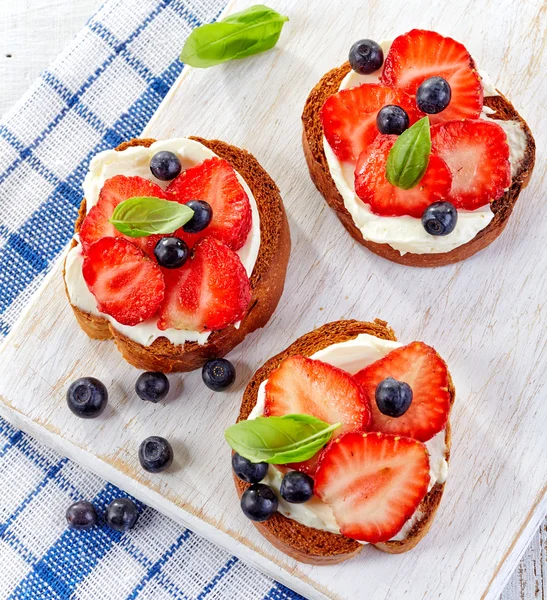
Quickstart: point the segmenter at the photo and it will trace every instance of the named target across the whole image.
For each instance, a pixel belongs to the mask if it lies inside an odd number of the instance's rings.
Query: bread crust
[[[365,240],[344,205],[344,201],[331,176],[323,146],[323,130],[320,115],[321,108],[328,97],[337,92],[343,79],[351,69],[348,61],[341,66],[326,73],[308,96],[302,116],[303,128],[303,148],[311,178],[318,189],[353,238],[376,254],[391,261],[408,266],[423,267],[437,267],[462,261],[483,249],[495,240],[501,233],[505,227],[521,191],[527,185],[535,164],[535,142],[529,127],[504,95],[485,97],[484,104],[495,111],[491,118],[502,120],[518,120],[527,137],[528,142],[525,153],[518,172],[512,180],[511,186],[503,196],[491,204],[494,217],[487,227],[482,230],[470,241],[446,253],[419,254],[407,253],[402,255],[388,244],[382,244]]]
[[[358,554],[366,546],[341,535],[319,530],[305,526],[276,512],[265,523],[253,522],[258,531],[273,545],[284,553],[301,562],[316,565],[328,565],[342,562]],[[333,344],[353,339],[363,332],[382,339],[396,341],[395,334],[385,321],[377,319],[373,322],[362,322],[354,320],[347,320],[332,322],[302,336],[282,352],[270,359],[254,374],[244,393],[238,420],[247,419],[256,403],[259,386],[284,359],[293,355],[310,356],[316,352]],[[424,514],[414,525],[405,540],[380,543],[374,546],[384,552],[396,554],[405,552],[415,547],[430,529],[444,490],[445,484],[436,484],[425,496],[418,509]],[[234,482],[239,498],[250,485],[234,476]],[[447,461],[449,460],[451,443],[450,423],[446,428]],[[455,398],[455,389],[449,375],[449,387],[452,405]]]
[[[228,161],[247,183],[256,201],[260,218],[260,248],[250,280],[252,293],[249,309],[238,329],[232,325],[222,330],[212,332],[205,344],[200,346],[197,342],[187,342],[183,345],[174,345],[165,337],[158,338],[149,346],[144,346],[128,338],[115,329],[108,320],[85,312],[71,304],[78,323],[87,335],[95,339],[113,339],[125,360],[139,369],[165,372],[190,371],[200,367],[210,358],[224,356],[252,332],[266,325],[276,308],[283,291],[291,244],[289,227],[282,200],[277,186],[267,173],[250,153],[221,141],[191,137],[211,150],[220,157]],[[147,138],[127,141],[116,147],[117,152],[132,146],[149,146],[156,140]],[[83,199],[74,231],[78,233],[86,213],[86,203]]]

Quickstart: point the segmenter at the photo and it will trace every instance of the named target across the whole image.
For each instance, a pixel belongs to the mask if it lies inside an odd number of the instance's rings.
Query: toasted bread
[[[222,357],[240,343],[248,334],[265,325],[275,310],[282,294],[290,251],[290,235],[288,223],[278,188],[268,174],[250,153],[220,141],[192,137],[222,158],[228,161],[247,183],[256,201],[260,218],[260,246],[258,256],[250,279],[252,296],[248,311],[237,329],[233,324],[222,330],[212,332],[205,344],[201,345],[196,342],[187,342],[183,345],[174,345],[165,337],[158,338],[149,346],[144,346],[123,335],[104,318],[87,313],[71,305],[79,325],[90,337],[103,340],[113,338],[119,350],[128,362],[139,369],[164,372],[190,371],[200,367],[209,358]],[[118,146],[115,150],[122,151],[131,146],[150,146],[155,139],[133,139]],[[74,230],[77,234],[86,215],[86,202],[84,198]]]
[[[286,554],[304,563],[319,565],[335,564],[348,559],[359,553],[366,546],[341,535],[311,528],[287,518],[279,513],[276,513],[266,521],[253,523],[264,537],[277,548]],[[245,390],[239,414],[238,421],[247,419],[256,403],[259,386],[284,359],[293,355],[309,356],[328,346],[355,338],[363,332],[382,339],[396,341],[395,333],[385,322],[377,319],[372,323],[347,320],[329,323],[301,337],[282,352],[269,360],[256,372]],[[401,541],[391,541],[375,544],[376,548],[389,553],[403,553],[413,548],[429,531],[444,490],[444,484],[437,483],[425,496],[418,508],[421,514],[406,538]],[[235,486],[240,497],[249,485],[234,476]],[[446,458],[449,459],[451,442],[450,425],[446,426]],[[450,379],[451,404],[455,397],[455,390]]]

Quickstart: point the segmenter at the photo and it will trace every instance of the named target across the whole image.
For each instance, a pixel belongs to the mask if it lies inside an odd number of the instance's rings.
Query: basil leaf
[[[341,423],[331,425],[310,415],[298,415],[291,415],[268,417],[259,417],[253,420],[244,420],[228,428],[225,432],[225,438],[232,449],[252,462],[266,462],[272,464],[285,464],[307,460],[313,456],[325,445],[330,441],[334,431],[340,427]]]
[[[155,197],[132,197],[120,203],[115,209],[110,221],[118,231],[130,237],[142,237],[157,234],[168,234],[174,232],[185,224],[193,217],[194,211],[186,205],[173,201],[166,200]]]
[[[426,116],[420,120],[400,135],[391,149],[386,164],[386,178],[393,185],[406,190],[415,186],[422,178],[427,168],[431,149],[431,142],[429,118]]]
[[[195,28],[186,41],[180,55],[180,60],[193,67],[207,68],[234,59],[239,59],[268,50],[274,47],[278,40],[284,23],[288,18],[263,5],[255,5],[241,12],[233,14],[220,21]]]

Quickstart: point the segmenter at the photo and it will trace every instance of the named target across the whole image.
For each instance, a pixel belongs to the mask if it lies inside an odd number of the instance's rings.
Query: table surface
[[[0,2],[0,77],[3,84],[0,88],[0,115],[4,115],[25,91],[33,80],[54,59],[57,54],[85,23],[101,3],[100,0],[19,0],[15,2]],[[530,546],[502,596],[502,600],[547,600],[547,575],[545,567],[547,563],[547,519]]]

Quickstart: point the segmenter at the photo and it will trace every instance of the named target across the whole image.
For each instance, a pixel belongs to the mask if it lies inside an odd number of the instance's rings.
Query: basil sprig
[[[235,13],[217,22],[203,25],[194,29],[184,44],[180,57],[181,61],[193,67],[207,68],[234,59],[238,59],[269,50],[274,47],[278,40],[284,23],[288,18],[263,5],[254,5],[241,12]]]
[[[266,462],[272,464],[285,464],[304,461],[314,456],[331,438],[334,431],[340,427],[341,423],[331,425],[310,415],[302,414],[294,414],[285,416],[259,417],[253,420],[244,420],[228,428],[225,432],[225,438],[232,449],[252,462]]]
[[[133,197],[121,202],[115,209],[109,222],[119,231],[130,237],[142,237],[157,234],[168,234],[174,232],[188,222],[194,216],[194,211],[184,204],[155,197]]]
[[[386,164],[386,177],[391,184],[400,188],[407,190],[415,186],[422,178],[427,168],[431,150],[430,119],[426,116],[420,120],[400,135],[391,149]]]

